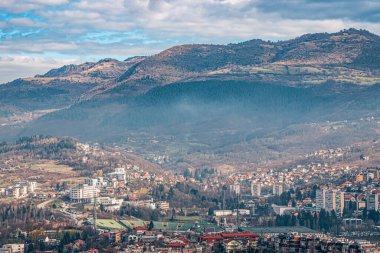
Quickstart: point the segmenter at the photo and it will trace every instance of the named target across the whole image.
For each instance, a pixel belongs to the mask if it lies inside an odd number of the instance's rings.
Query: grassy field
[[[41,162],[40,160],[38,163],[32,164],[31,165],[30,169],[33,170],[40,172],[55,173],[63,174],[68,175],[73,175],[76,173],[74,172],[73,172],[71,167],[64,165],[57,164],[55,161],[48,160]]]
[[[78,172],[74,171],[71,167],[64,165],[59,165],[56,161],[48,160],[41,160],[34,162],[24,162],[20,161],[16,164],[19,165],[13,170],[6,170],[0,171],[0,184],[3,188],[11,185],[16,182],[24,180],[36,180],[39,184],[39,188],[44,187],[49,187],[52,182],[56,183],[66,181],[69,186],[78,184],[83,182],[84,178],[82,177],[78,177]]]

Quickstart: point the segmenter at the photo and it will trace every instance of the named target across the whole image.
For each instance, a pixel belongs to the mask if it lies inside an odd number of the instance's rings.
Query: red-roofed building
[[[185,244],[189,244],[190,242],[191,241],[183,237],[179,237],[175,239],[182,242]]]
[[[222,233],[221,235],[224,239],[231,238],[244,239],[242,238],[248,239],[254,238],[252,239],[254,239],[258,237],[258,235],[254,233],[248,232],[235,232],[233,233]]]
[[[185,244],[176,242],[172,242],[174,243],[170,243],[166,245],[167,247],[174,248],[184,248],[185,246]]]
[[[148,228],[144,226],[136,226],[135,229],[137,231],[144,231],[148,230]]]
[[[242,249],[246,249],[249,247],[253,247],[256,245],[258,236],[257,234],[249,232],[234,232],[232,233],[225,233],[210,235],[205,235],[200,237],[200,242],[205,242],[208,244],[223,243],[225,248],[230,248],[239,245],[238,248]]]
[[[97,249],[90,249],[88,250],[80,252],[82,253],[97,253],[100,251]]]
[[[205,235],[200,237],[200,242],[207,242],[209,244],[214,243],[214,242],[222,240],[224,238],[219,234],[215,234],[217,235]]]
[[[135,230],[137,234],[144,234],[147,230],[148,232],[148,228],[144,226],[138,226],[134,228],[136,229]]]

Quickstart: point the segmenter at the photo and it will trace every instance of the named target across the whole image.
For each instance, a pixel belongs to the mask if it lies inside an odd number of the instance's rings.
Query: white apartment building
[[[27,189],[29,193],[33,193],[37,188],[37,182],[33,181],[28,181],[27,184]]]
[[[25,244],[4,244],[0,249],[0,253],[24,253]]]
[[[126,179],[126,173],[125,168],[117,168],[112,172],[107,174],[108,178],[113,179],[117,179],[119,181],[125,181]]]
[[[158,201],[160,202],[156,202],[156,205],[159,209],[164,210],[169,210],[170,206],[169,207],[169,202],[165,201]]]
[[[331,211],[333,210],[338,213],[341,214],[343,213],[344,207],[344,192],[341,191],[337,189],[331,189],[327,192],[326,197],[326,209],[327,211]]]
[[[107,197],[101,197],[97,198],[97,200],[98,205],[99,204],[106,205],[121,205],[123,201],[123,199],[119,199]]]
[[[316,191],[316,211],[318,212],[322,209],[326,209],[326,195],[327,189],[323,188]]]
[[[223,216],[227,216],[232,215],[233,211],[232,213],[232,210],[215,210],[213,211],[214,215],[214,216],[218,217]]]
[[[115,168],[114,172],[117,173],[125,174],[126,172],[124,167],[118,167],[120,168]]]
[[[153,203],[153,199],[149,200],[145,200],[135,201],[125,201],[124,204],[126,205],[130,205],[138,207],[144,207],[148,208],[153,209],[153,210],[157,208],[157,204],[161,203],[159,202],[156,204],[154,201]],[[164,204],[163,206],[165,206]]]
[[[20,194],[22,196],[23,196],[27,195],[28,191],[28,186],[26,185],[18,185],[15,187],[19,188]]]
[[[37,187],[37,183],[33,181],[22,181],[24,182],[19,182],[11,186],[10,186],[3,191],[3,195],[8,196],[6,197],[17,198],[26,197],[29,193],[33,193]]]
[[[367,210],[370,210],[379,211],[379,203],[380,205],[379,198],[379,193],[369,193],[371,194],[367,194]]]
[[[121,207],[123,202],[123,199],[119,199],[107,197],[100,197],[97,199],[97,203],[100,205],[102,205],[105,211],[113,211],[120,210]]]
[[[233,182],[235,183],[229,186],[231,192],[233,192],[239,195],[241,192],[240,184],[237,182]]]
[[[88,184],[86,185],[97,187],[98,185],[98,179],[96,178],[86,178],[85,180],[85,184]]]
[[[248,209],[234,209],[232,215],[237,216],[237,215],[239,211],[239,215],[250,215],[251,211]]]
[[[321,189],[316,191],[316,210],[319,211],[323,209],[330,212],[333,210],[338,214],[342,214],[344,209],[344,192],[338,189]]]
[[[21,196],[20,192],[20,188],[16,187],[10,187],[6,189],[6,196],[14,198],[20,198]]]
[[[98,191],[96,188],[96,187],[85,184],[71,188],[70,191],[70,197],[71,201],[76,202],[81,202],[88,203],[93,201],[96,195],[97,196],[98,195]]]
[[[260,197],[261,195],[261,184],[260,182],[256,182],[252,181],[251,184],[251,195],[255,197]]]
[[[285,188],[283,184],[281,183],[277,183],[273,184],[273,189],[272,191],[273,195],[280,195],[284,192]]]

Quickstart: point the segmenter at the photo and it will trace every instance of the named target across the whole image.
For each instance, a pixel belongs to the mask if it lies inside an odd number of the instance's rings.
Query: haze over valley
[[[337,147],[378,139],[380,101],[378,100],[380,71],[378,67],[380,44],[380,37],[365,30],[348,29],[335,33],[308,34],[286,41],[268,42],[257,39],[235,44],[221,45],[196,44],[175,46],[153,56],[128,58],[124,61],[105,59],[98,62],[64,66],[34,77],[18,79],[0,86],[2,94],[1,131],[10,139],[26,135],[46,134],[56,136],[71,136],[87,142],[100,142],[123,147],[145,157],[156,156],[169,156],[166,165],[172,169],[195,165],[225,166],[230,164],[238,169],[247,164],[263,165],[268,162],[290,159],[318,149]]]

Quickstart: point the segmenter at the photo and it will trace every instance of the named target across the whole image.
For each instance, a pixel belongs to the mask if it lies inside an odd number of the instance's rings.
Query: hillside
[[[93,89],[100,89],[116,79],[120,75],[129,67],[142,59],[138,57],[129,59],[125,61],[119,61],[111,59],[105,59],[95,63],[86,63],[79,65],[68,65],[57,69],[53,69],[42,75],[38,75],[34,77],[19,79],[6,84],[0,85],[0,92],[2,95],[0,98],[0,103],[11,105],[22,111],[27,111],[62,108],[67,107],[75,103],[86,93]]]
[[[35,136],[31,137],[22,137],[11,143],[3,142],[0,143],[0,185],[7,185],[22,178],[23,180],[30,179],[36,180],[40,183],[45,183],[58,182],[64,180],[70,182],[78,180],[78,177],[89,176],[93,174],[98,170],[102,170],[106,173],[112,171],[112,167],[123,166],[130,164],[137,165],[141,168],[151,171],[155,171],[157,166],[131,153],[125,154],[116,149],[105,148],[84,144],[73,138],[60,138],[48,136]]]
[[[179,45],[149,57],[135,57],[122,61],[107,59],[98,62],[64,66],[33,78],[21,79],[0,86],[0,92],[5,95],[0,100],[3,106],[0,133],[10,139],[18,135],[47,134],[58,136],[72,136],[80,139],[118,145],[127,145],[128,149],[149,158],[165,155],[171,156],[170,167],[189,166],[195,162],[207,164],[224,164],[228,161],[237,165],[248,161],[258,164],[272,160],[285,159],[321,148],[332,147],[379,138],[379,127],[376,120],[370,123],[360,120],[367,117],[377,119],[380,115],[380,80],[379,60],[380,37],[364,30],[349,29],[335,33],[308,34],[288,41],[270,42],[259,40],[252,40],[236,44],[220,45]],[[337,132],[334,124],[343,125]]]
[[[186,80],[218,79],[223,80],[235,79],[251,81],[279,82],[283,85],[288,85],[296,87],[323,83],[332,80],[340,82],[345,82],[363,85],[370,85],[380,82],[380,73],[378,67],[380,40],[378,36],[362,30],[349,29],[334,34],[308,34],[292,40],[276,42],[268,42],[260,40],[253,40],[237,44],[219,45],[184,45],[173,47],[138,63],[121,75],[117,87],[110,93],[131,92],[144,92],[155,86]]]
[[[220,163],[239,164],[246,160],[256,164],[281,158],[291,157],[322,148],[334,147],[360,141],[379,139],[379,126],[376,121],[369,123],[360,121],[361,118],[374,117],[378,119],[380,115],[379,85],[364,87],[352,86],[350,92],[335,92],[335,84],[327,84],[322,87],[298,88],[262,83],[238,81],[199,81],[197,82],[176,83],[156,88],[134,99],[128,98],[116,100],[86,101],[64,110],[51,113],[30,124],[22,133],[28,135],[42,132],[54,135],[74,136],[82,139],[127,146],[131,150],[148,158],[160,155],[168,155],[171,159],[170,167],[187,166],[194,164],[214,165]],[[335,129],[336,122],[343,127]]]

